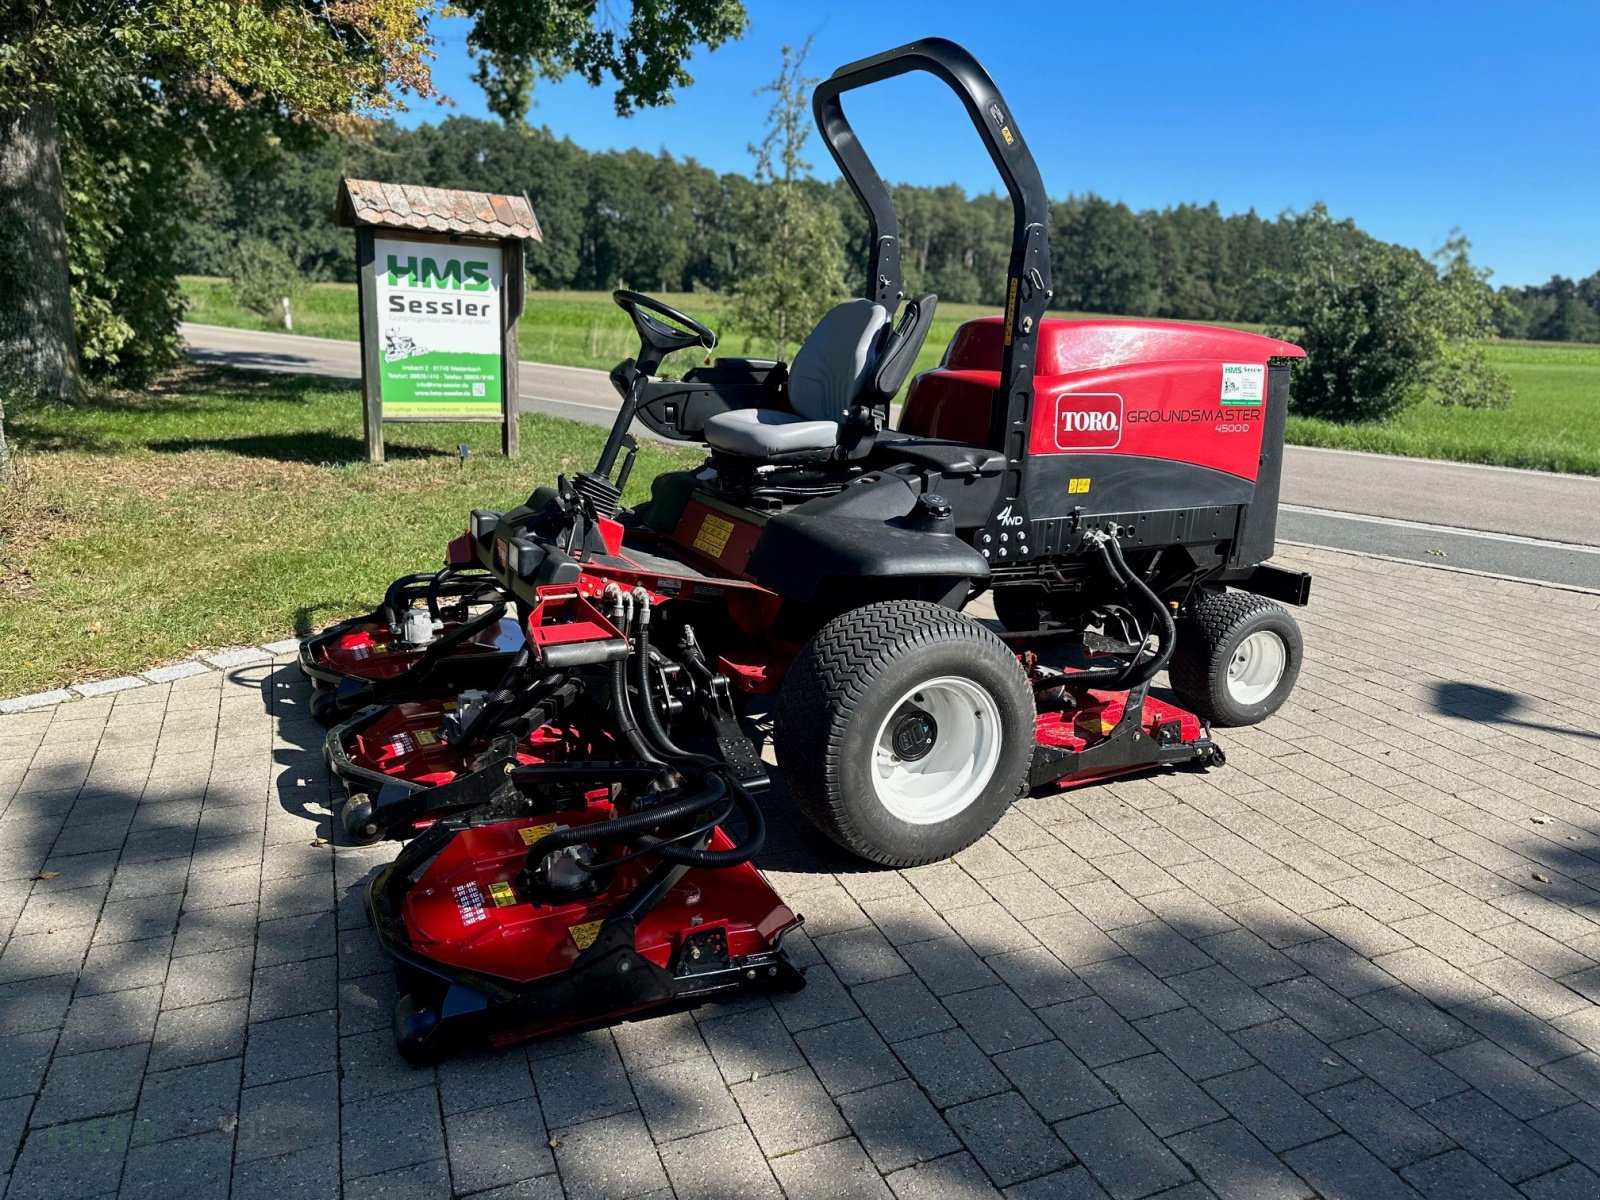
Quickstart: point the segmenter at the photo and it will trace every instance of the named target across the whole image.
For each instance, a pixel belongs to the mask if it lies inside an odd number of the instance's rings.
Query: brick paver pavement
[[[328,788],[302,682],[289,662],[249,665],[0,720],[0,1183],[10,1199],[77,1196],[622,1197],[1046,1197],[1586,1197],[1600,1195],[1600,741],[1593,715],[1600,597],[1314,551],[1284,555],[1317,573],[1316,600],[1303,617],[1310,654],[1294,703],[1260,729],[1225,732],[1226,770],[1138,779],[1020,803],[992,834],[955,861],[904,872],[859,869],[826,850],[777,801],[771,880],[809,922],[794,946],[811,982],[795,997],[749,999],[419,1070],[397,1059],[388,1027],[393,985],[360,909],[360,885],[394,849],[328,845]]]

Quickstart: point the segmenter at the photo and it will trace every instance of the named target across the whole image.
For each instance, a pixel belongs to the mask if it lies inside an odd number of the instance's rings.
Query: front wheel
[[[1208,592],[1195,601],[1180,624],[1177,647],[1169,665],[1169,680],[1180,702],[1198,716],[1224,728],[1254,725],[1278,710],[1288,697],[1299,675],[1303,650],[1301,632],[1290,613],[1274,601],[1244,592]]]
[[[1029,681],[1014,654],[986,628],[950,609],[924,602],[896,601],[855,608],[827,623],[804,649],[787,675],[778,705],[774,745],[790,791],[800,809],[832,840],[862,858],[899,868],[944,859],[971,844],[991,828],[1025,786],[1032,757],[1035,709]]]

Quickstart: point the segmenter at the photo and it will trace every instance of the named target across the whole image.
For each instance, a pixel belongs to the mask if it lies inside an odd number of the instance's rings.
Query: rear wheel
[[[1242,592],[1209,592],[1193,603],[1180,625],[1178,643],[1169,667],[1170,682],[1180,701],[1198,716],[1222,727],[1253,725],[1275,712],[1286,700],[1297,680],[1302,658],[1302,638],[1297,624],[1287,610],[1272,600]]]
[[[791,794],[806,816],[839,845],[864,858],[887,865],[908,866],[948,857],[975,841],[991,828],[1024,787],[1032,757],[1035,712],[1030,684],[1015,656],[987,629],[949,609],[923,602],[895,601],[856,608],[827,623],[807,645],[788,674],[778,703],[775,746]]]

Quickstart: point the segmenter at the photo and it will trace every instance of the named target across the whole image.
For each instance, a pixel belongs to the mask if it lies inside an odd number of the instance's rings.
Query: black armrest
[[[865,399],[885,407],[905,382],[922,348],[936,312],[937,296],[930,293],[916,300],[908,301],[899,322],[889,337],[867,389]]]

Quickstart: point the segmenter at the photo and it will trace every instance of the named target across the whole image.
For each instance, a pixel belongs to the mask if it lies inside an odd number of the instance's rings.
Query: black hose
[[[1146,600],[1161,626],[1158,653],[1142,666],[1138,661],[1143,652],[1142,644],[1131,661],[1116,666],[1094,667],[1059,675],[1042,676],[1034,682],[1037,690],[1058,686],[1077,688],[1106,684],[1121,688],[1131,689],[1149,681],[1167,665],[1175,648],[1176,626],[1166,606],[1127,563],[1114,536],[1098,541],[1097,549],[1103,567],[1113,581],[1122,583]]]
[[[741,843],[725,851],[698,850],[664,845],[654,846],[654,852],[664,860],[688,866],[716,869],[731,867],[752,860],[764,846],[767,828],[762,809],[749,792],[735,781],[730,780],[733,798],[748,820],[749,828],[747,835]]]
[[[656,711],[649,676],[650,639],[648,630],[649,620],[647,609],[642,605],[636,618],[635,657],[637,661],[635,684],[640,696],[640,708],[639,719],[645,734],[663,756],[673,761],[707,767],[714,766],[717,760],[705,755],[685,751],[674,743]]]
[[[663,759],[655,753],[635,720],[628,692],[625,664],[625,660],[619,658],[610,664],[610,678],[613,703],[613,714],[620,731],[637,757],[651,763],[662,763]]]
[[[550,853],[574,845],[585,843],[599,845],[628,840],[647,832],[653,827],[695,814],[723,800],[728,790],[726,783],[717,775],[707,775],[705,787],[693,794],[644,811],[604,821],[558,829],[546,834],[530,845],[525,860],[528,872]]]

